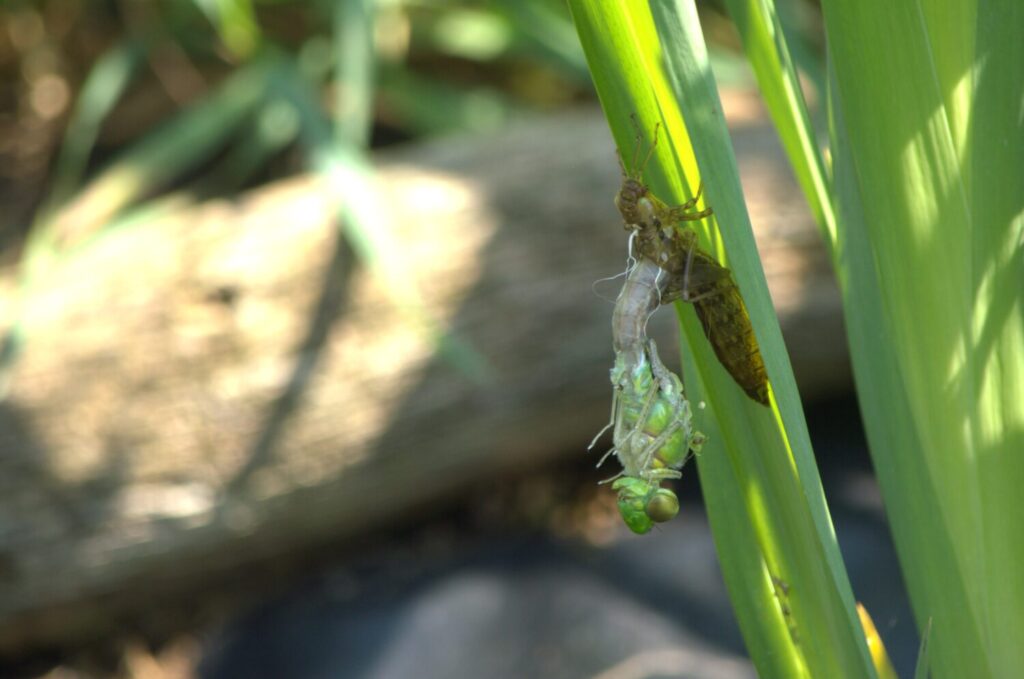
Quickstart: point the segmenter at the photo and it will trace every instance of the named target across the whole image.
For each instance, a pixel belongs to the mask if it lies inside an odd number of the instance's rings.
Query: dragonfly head
[[[616,480],[612,487],[618,494],[618,507],[623,520],[634,533],[644,534],[650,531],[655,523],[665,522],[675,517],[679,510],[678,498],[673,491],[659,486],[655,483],[638,478],[626,476]]]
[[[621,213],[627,229],[637,229],[648,221],[653,213],[652,206],[648,197],[648,188],[637,179],[625,178],[614,200],[616,207]]]

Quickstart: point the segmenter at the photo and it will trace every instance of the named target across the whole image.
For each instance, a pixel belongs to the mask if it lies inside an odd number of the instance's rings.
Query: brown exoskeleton
[[[649,152],[641,165],[637,164],[642,138],[639,130],[631,174],[621,163],[624,180],[614,200],[631,234],[631,250],[639,260],[646,260],[657,265],[665,273],[658,285],[663,303],[679,299],[693,304],[704,331],[720,362],[749,397],[765,406],[769,405],[768,378],[745,304],[729,269],[723,266],[709,253],[699,247],[697,234],[691,229],[678,229],[676,224],[703,219],[713,214],[712,208],[696,209],[702,190],[702,185],[692,199],[678,206],[670,206],[653,195],[642,180],[642,173],[657,144],[657,126]]]

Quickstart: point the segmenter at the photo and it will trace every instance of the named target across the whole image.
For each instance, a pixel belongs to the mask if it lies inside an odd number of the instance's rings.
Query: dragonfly
[[[615,362],[610,375],[614,393],[610,423],[593,439],[591,449],[608,428],[613,428],[613,445],[598,462],[599,467],[613,453],[624,468],[620,473],[608,480],[616,492],[619,512],[627,526],[635,533],[642,534],[649,532],[655,524],[671,520],[679,511],[678,498],[672,490],[661,485],[664,481],[681,478],[681,469],[690,455],[698,452],[707,438],[693,427],[691,403],[686,399],[681,379],[661,363],[654,341],[643,338],[638,345],[626,344],[617,349]],[[646,307],[640,307],[640,313],[647,313]]]
[[[652,262],[664,271],[665,280],[661,288],[661,303],[681,300],[693,304],[703,330],[720,363],[750,398],[766,406],[770,404],[767,373],[744,301],[729,269],[721,265],[712,255],[700,248],[696,232],[688,228],[677,228],[677,224],[704,219],[713,214],[712,208],[696,209],[703,188],[700,184],[694,197],[681,205],[670,206],[653,195],[642,179],[643,170],[652,155],[657,143],[658,126],[655,126],[652,144],[642,163],[638,163],[643,138],[639,130],[630,173],[619,158],[624,180],[614,200],[630,234],[631,251],[635,251],[639,259]]]
[[[615,361],[611,374],[613,389],[612,413],[608,424],[590,444],[591,450],[608,428],[613,428],[613,445],[598,463],[598,467],[614,453],[622,465],[622,472],[608,480],[618,495],[618,507],[625,524],[637,534],[647,533],[658,523],[670,520],[679,512],[678,498],[671,489],[661,487],[662,482],[682,476],[680,470],[691,453],[701,448],[705,437],[693,428],[691,407],[685,396],[681,380],[661,363],[654,341],[646,338],[646,322],[659,305],[669,279],[661,268],[646,259],[631,260],[623,287],[616,301],[612,324]]]

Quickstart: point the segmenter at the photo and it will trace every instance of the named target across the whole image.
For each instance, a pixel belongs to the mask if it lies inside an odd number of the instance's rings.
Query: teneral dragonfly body
[[[613,400],[611,420],[605,430],[613,428],[613,445],[598,464],[614,453],[622,466],[622,472],[614,478],[613,489],[618,493],[618,509],[628,527],[636,533],[646,533],[657,523],[669,520],[679,511],[678,499],[671,489],[660,487],[663,481],[680,477],[679,471],[691,452],[698,451],[705,437],[693,428],[691,407],[685,396],[681,380],[661,363],[655,343],[646,337],[646,321],[657,308],[669,279],[661,268],[641,258],[630,267],[613,312],[613,342],[616,358],[611,373]]]
[[[618,352],[611,376],[614,392],[612,419],[614,446],[605,456],[614,453],[624,469],[614,480],[613,488],[618,494],[618,508],[625,522],[635,533],[646,533],[656,524],[673,518],[679,510],[678,499],[672,490],[660,487],[663,481],[681,477],[680,469],[691,453],[699,452],[705,437],[693,427],[691,406],[685,396],[680,379],[661,364],[654,341],[646,341],[634,361],[630,354]]]

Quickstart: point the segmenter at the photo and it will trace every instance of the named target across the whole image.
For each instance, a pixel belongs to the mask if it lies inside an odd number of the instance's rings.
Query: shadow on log
[[[131,230],[108,232],[75,254],[34,291],[26,306],[27,339],[0,413],[0,654],[97,633],[111,614],[138,610],[151,592],[186,592],[203,578],[324,541],[366,532],[496,474],[535,466],[560,456],[584,454],[584,444],[608,417],[611,302],[592,293],[592,283],[624,269],[625,235],[611,200],[620,178],[605,122],[595,110],[522,124],[497,136],[446,139],[379,156],[379,178],[408,270],[407,280],[378,281],[351,256],[332,218],[331,199],[313,177],[288,180],[242,197],[173,211]],[[805,397],[850,385],[838,298],[826,257],[769,127],[741,119],[733,129],[766,272]],[[386,286],[418,287],[430,314],[483,357],[488,377],[472,378],[453,361],[439,357],[430,336],[408,322]],[[651,331],[671,358],[672,313],[661,312]],[[612,299],[618,284],[596,286]]]

